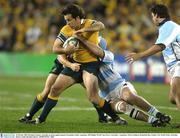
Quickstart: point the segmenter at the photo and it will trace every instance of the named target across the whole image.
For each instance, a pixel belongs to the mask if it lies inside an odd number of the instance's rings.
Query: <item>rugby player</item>
[[[176,104],[177,107],[180,111],[180,28],[179,24],[176,23],[171,20],[170,17],[167,6],[166,6],[162,4],[157,4],[152,7],[151,10],[152,19],[154,23],[158,28],[158,33],[159,31],[158,37],[154,45],[148,49],[143,52],[137,53],[129,53],[127,57],[127,61],[130,63],[133,63],[133,61],[139,60],[139,59],[150,56],[162,51],[163,56],[167,67],[167,71],[169,72],[171,79],[170,88],[169,99],[171,103]]]
[[[67,25],[64,26],[61,30],[59,35],[58,36],[59,39],[56,39],[54,44],[53,47],[53,52],[57,54],[69,54],[73,53],[72,57],[74,64],[80,66],[73,70],[70,68],[71,64],[67,65],[58,76],[55,81],[51,87],[50,92],[48,95],[48,97],[45,102],[44,107],[39,117],[34,121],[31,122],[36,124],[40,123],[45,122],[46,119],[50,111],[54,108],[58,101],[59,97],[60,94],[66,89],[74,84],[79,82],[83,82],[87,92],[88,98],[96,107],[98,107],[106,113],[116,122],[123,125],[127,124],[128,123],[124,120],[118,117],[113,111],[109,103],[107,102],[103,99],[99,97],[98,92],[98,80],[96,76],[98,71],[98,58],[80,44],[78,50],[74,51],[74,49],[70,47],[69,46],[69,51],[65,53],[64,50],[59,46],[61,45],[66,41],[68,37],[72,36],[74,34],[81,34],[90,41],[94,43],[98,44],[99,28],[103,24],[90,19],[84,19],[84,11],[79,6],[74,4],[70,4],[65,7],[62,12],[66,21]],[[94,24],[97,24],[93,31],[89,29],[90,26],[94,26]],[[63,63],[66,57],[67,56],[63,56],[59,55],[63,58],[61,58],[61,63]]]

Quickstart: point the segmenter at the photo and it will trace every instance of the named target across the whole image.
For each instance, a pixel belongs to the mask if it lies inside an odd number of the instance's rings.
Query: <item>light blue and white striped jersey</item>
[[[161,44],[165,45],[166,48],[162,51],[163,56],[168,70],[170,70],[179,60],[180,62],[180,26],[174,22],[172,21],[168,21],[159,27],[159,34],[157,39],[155,43],[156,44]]]
[[[121,86],[124,85],[125,81],[125,79],[123,79],[119,73],[113,69],[114,57],[113,53],[109,51],[105,50],[104,51],[105,55],[103,59],[101,60],[101,64],[99,70],[98,76],[100,92],[99,91],[100,97],[105,98],[109,93],[114,92],[120,89]]]

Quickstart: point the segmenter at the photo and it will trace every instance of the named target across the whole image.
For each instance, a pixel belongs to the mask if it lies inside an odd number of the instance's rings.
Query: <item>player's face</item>
[[[151,16],[152,14],[152,19],[154,23],[154,24],[159,25],[159,20],[157,19],[159,19],[157,15],[157,14],[152,13]]]
[[[70,26],[71,28],[76,30],[80,25],[80,23],[79,18],[73,18],[71,14],[68,14],[64,16],[64,18],[66,22],[66,24]]]

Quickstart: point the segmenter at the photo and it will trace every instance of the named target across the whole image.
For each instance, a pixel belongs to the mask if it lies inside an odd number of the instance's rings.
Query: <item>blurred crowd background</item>
[[[153,3],[162,3],[166,4],[169,8],[171,15],[172,19],[179,24],[180,22],[180,0],[0,0],[0,51],[13,52],[18,52],[47,53],[51,53],[54,40],[55,40],[62,26],[65,25],[65,21],[59,11],[67,4],[71,2],[74,2],[82,6],[86,13],[86,17],[89,18],[102,21],[105,25],[106,29],[100,33],[107,39],[109,49],[116,53],[123,54],[127,51],[141,51],[147,48],[153,44],[157,36],[157,32],[155,27],[153,25],[149,11],[149,9]]]

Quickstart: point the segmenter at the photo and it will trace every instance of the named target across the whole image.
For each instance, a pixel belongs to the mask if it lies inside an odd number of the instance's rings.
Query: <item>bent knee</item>
[[[51,88],[50,94],[53,96],[59,96],[61,89],[61,87],[55,85],[54,84]]]
[[[122,99],[127,102],[130,102],[135,99],[135,94],[131,93],[133,92],[128,91],[124,91],[121,96],[121,100]]]

